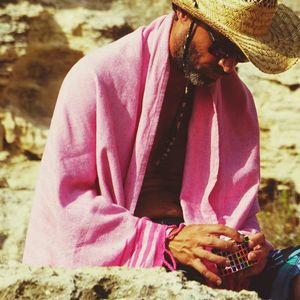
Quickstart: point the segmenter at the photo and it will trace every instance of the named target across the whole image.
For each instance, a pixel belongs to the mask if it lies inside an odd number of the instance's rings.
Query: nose
[[[235,58],[228,57],[230,58],[223,58],[219,60],[218,65],[222,67],[222,68],[225,73],[229,73],[233,72],[237,64],[237,62]]]

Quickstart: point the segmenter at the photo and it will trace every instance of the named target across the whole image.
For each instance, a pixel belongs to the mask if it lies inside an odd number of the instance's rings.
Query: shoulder
[[[139,29],[118,40],[94,50],[83,57],[76,63],[71,68],[66,76],[65,81],[77,82],[80,80],[97,82],[102,84],[106,84],[110,85],[112,81],[113,81],[122,74],[129,72],[133,73],[134,72],[142,54],[141,29]]]

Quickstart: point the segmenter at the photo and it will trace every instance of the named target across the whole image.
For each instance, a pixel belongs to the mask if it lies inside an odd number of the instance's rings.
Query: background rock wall
[[[261,170],[263,179],[272,178],[279,180],[289,180],[295,183],[297,192],[300,192],[300,65],[299,63],[290,70],[282,74],[272,75],[264,74],[248,63],[239,67],[240,74],[252,92],[255,100],[260,123],[261,145]]]
[[[3,1],[0,4],[0,150],[8,149],[12,150],[19,149],[41,156],[46,140],[47,132],[61,82],[69,69],[83,55],[128,33],[141,24],[146,24],[152,19],[153,15],[159,15],[159,11],[166,11],[164,2],[149,1],[66,1],[23,1]]]

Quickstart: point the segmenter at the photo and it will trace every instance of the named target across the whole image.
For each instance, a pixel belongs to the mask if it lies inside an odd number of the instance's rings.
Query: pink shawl
[[[87,265],[146,267],[162,266],[164,258],[166,226],[154,223],[146,218],[138,218],[133,215],[141,187],[148,159],[155,135],[169,74],[169,35],[172,22],[172,14],[159,18],[147,27],[142,27],[123,38],[94,52],[80,60],[70,71],[63,82],[53,117],[39,175],[25,247],[24,263],[39,266],[46,265],[72,267]],[[258,209],[257,194],[259,179],[259,148],[257,115],[250,92],[235,73],[219,81],[212,88],[198,88],[189,130],[187,152],[181,196],[181,203],[186,223],[224,223],[241,230],[258,230],[258,224],[255,215]]]

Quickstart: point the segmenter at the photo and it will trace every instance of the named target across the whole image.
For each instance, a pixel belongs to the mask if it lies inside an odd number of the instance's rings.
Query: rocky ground
[[[30,1],[18,0],[1,0],[0,5],[0,208],[0,299],[97,299],[117,297],[127,299],[177,299],[257,299],[254,294],[229,294],[221,291],[213,291],[198,284],[185,282],[179,274],[168,274],[161,270],[130,271],[126,270],[93,269],[72,271],[44,269],[31,270],[20,264],[25,234],[31,206],[32,195],[41,157],[47,136],[47,132],[59,87],[68,69],[82,56],[95,48],[112,41],[141,25],[149,22],[156,16],[169,11],[169,1],[135,0],[117,0],[113,1],[83,0],[76,1],[66,0],[59,1],[55,0]],[[275,76],[263,74],[248,64],[240,66],[238,71],[253,93],[257,106],[261,131],[262,185],[260,195],[261,204],[266,209],[260,216],[261,223],[266,230],[268,237],[280,246],[283,238],[288,235],[285,245],[300,241],[299,209],[300,173],[300,63],[289,71]],[[284,1],[289,5],[300,13],[300,1]]]
[[[35,179],[37,175],[39,165],[39,161],[29,161],[24,155],[17,155],[19,156],[14,156],[8,161],[0,161],[0,205],[1,209],[0,214],[0,262],[4,263],[5,261],[12,260],[21,260],[22,251],[23,247],[27,224],[29,217],[34,186]],[[8,153],[2,151],[0,154],[4,155]]]
[[[192,281],[186,281],[180,272],[174,272],[168,273],[161,269],[127,270],[120,268],[89,268],[77,270],[69,270],[42,268],[33,269],[14,263],[9,265],[4,265],[0,275],[0,299],[6,300],[17,299],[37,299],[42,300],[47,299],[64,300],[68,299],[93,300],[103,299],[152,300],[164,299],[173,300],[194,300],[212,300],[216,299],[221,300],[254,300],[259,299],[254,292],[243,291],[239,293],[223,290],[212,289]]]

